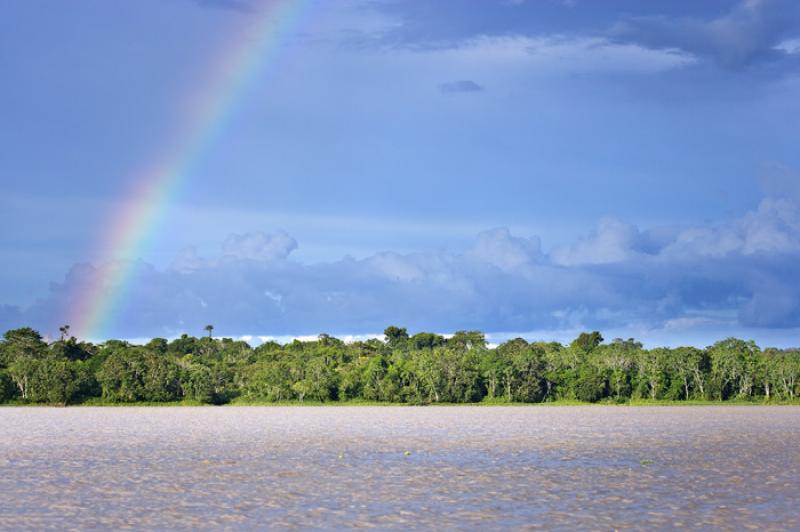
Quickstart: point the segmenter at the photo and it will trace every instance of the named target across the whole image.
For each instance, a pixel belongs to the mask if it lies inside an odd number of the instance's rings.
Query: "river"
[[[0,408],[0,529],[121,528],[151,529],[288,527],[293,528],[488,528],[600,529],[698,527],[717,528],[800,529],[800,407],[721,406],[699,407],[551,406],[335,407],[226,407]]]

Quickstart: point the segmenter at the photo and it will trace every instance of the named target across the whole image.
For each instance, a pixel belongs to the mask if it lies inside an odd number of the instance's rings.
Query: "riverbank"
[[[116,402],[93,398],[84,402],[66,405],[62,404],[30,403],[15,401],[0,404],[0,407],[70,407],[109,407],[122,408],[129,407],[255,407],[418,407],[431,407],[435,406],[452,407],[560,407],[564,406],[587,407],[646,407],[653,406],[676,407],[719,406],[800,406],[800,399],[793,401],[767,401],[763,399],[743,400],[688,400],[684,401],[639,399],[620,402],[601,402],[591,403],[574,400],[561,400],[533,403],[490,401],[483,401],[475,403],[431,403],[421,404],[357,400],[345,401],[319,401],[307,400],[271,401],[237,398],[225,404],[210,404],[192,400],[164,402]]]

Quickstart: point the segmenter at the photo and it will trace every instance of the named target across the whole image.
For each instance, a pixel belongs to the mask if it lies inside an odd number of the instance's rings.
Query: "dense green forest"
[[[171,341],[157,338],[142,346],[113,339],[97,345],[76,340],[64,326],[60,339],[48,344],[34,329],[24,328],[6,331],[0,344],[0,402],[59,404],[76,404],[86,402],[166,402],[187,400],[204,403],[303,401],[320,402],[358,400],[417,404],[487,402],[543,402],[563,400],[626,402],[632,399],[695,400],[794,400],[800,375],[800,350],[759,349],[754,342],[729,337],[705,349],[690,347],[644,349],[638,341],[618,339],[605,343],[599,332],[581,333],[568,347],[557,343],[530,343],[518,337],[491,349],[480,331],[460,331],[449,337],[423,332],[410,336],[404,328],[390,327],[385,330],[386,341],[371,340],[348,343],[322,333],[316,341],[297,341],[284,345],[268,342],[254,348],[244,342],[210,337],[197,338],[185,335]]]

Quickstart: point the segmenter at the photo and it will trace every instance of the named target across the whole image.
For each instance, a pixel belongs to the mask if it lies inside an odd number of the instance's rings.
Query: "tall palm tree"
[[[68,334],[69,332],[70,327],[67,323],[59,328],[61,334],[60,338],[62,342]]]
[[[204,328],[208,333],[208,337],[211,338],[212,336],[212,332],[214,328],[214,326],[210,324],[209,324],[204,327]]]

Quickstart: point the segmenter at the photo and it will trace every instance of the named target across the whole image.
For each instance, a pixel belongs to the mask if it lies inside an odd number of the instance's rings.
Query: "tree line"
[[[495,402],[531,403],[564,400],[623,403],[635,399],[670,400],[762,400],[794,401],[800,378],[800,350],[761,349],[753,342],[730,337],[704,349],[689,347],[645,349],[634,339],[605,341],[599,332],[585,332],[568,345],[552,342],[528,342],[520,337],[491,348],[483,332],[462,330],[448,337],[426,332],[411,335],[403,328],[393,326],[385,329],[385,338],[347,343],[323,333],[315,341],[267,342],[253,348],[244,341],[212,338],[210,325],[207,337],[182,336],[170,341],[158,337],[141,346],[114,339],[96,345],[76,339],[65,325],[58,340],[48,344],[38,332],[28,327],[6,331],[0,344],[0,402],[62,404],[102,401],[119,403],[190,401],[219,405],[233,401],[338,401],[359,400],[415,404]]]

